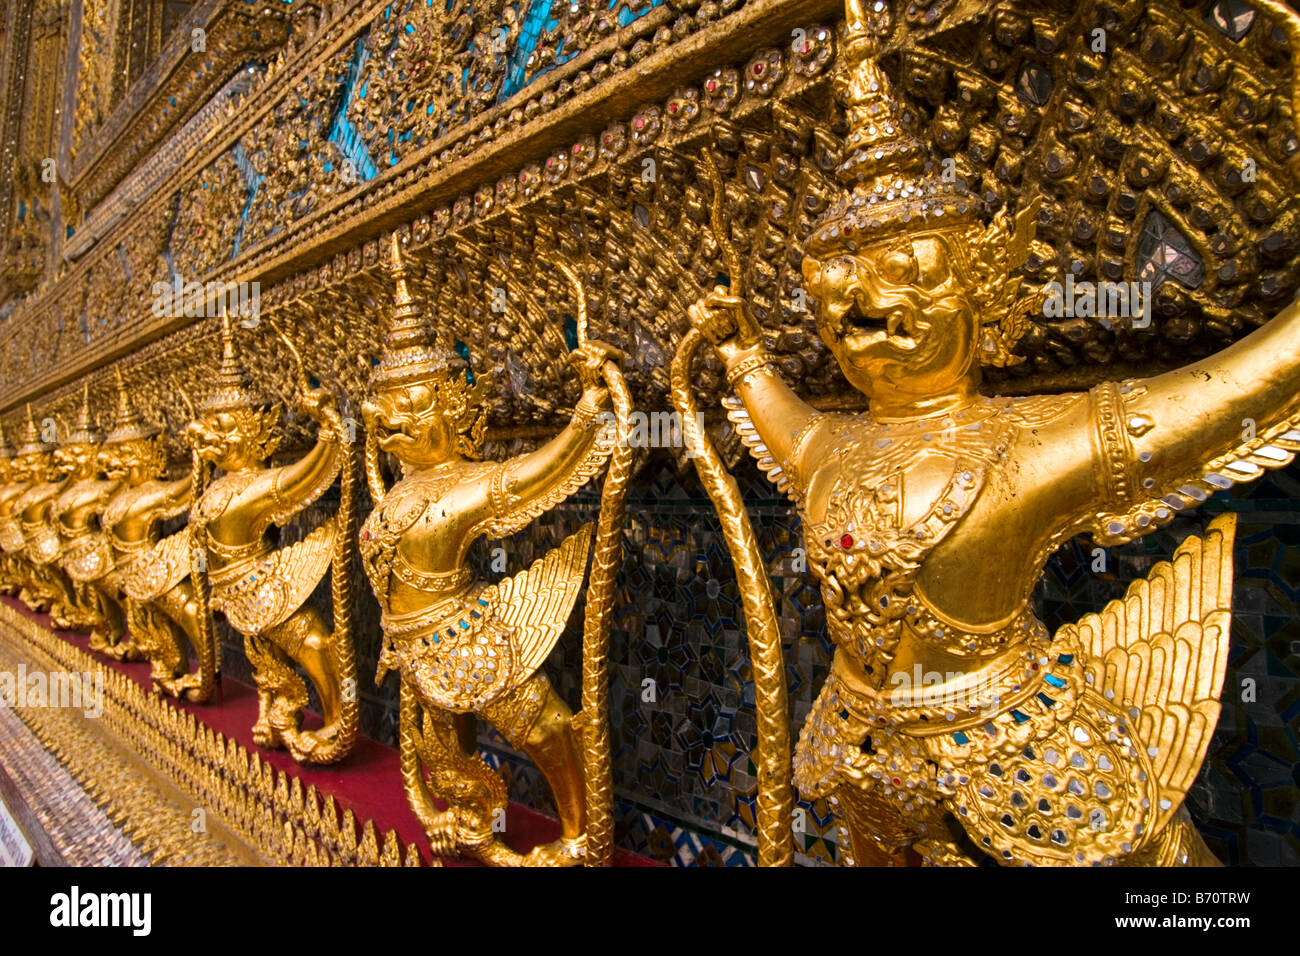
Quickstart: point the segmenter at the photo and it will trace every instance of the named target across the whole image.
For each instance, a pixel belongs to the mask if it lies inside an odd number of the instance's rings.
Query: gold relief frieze
[[[241,0],[203,0],[166,42],[153,64],[124,91],[113,88],[115,66],[120,74],[125,45],[130,42],[125,19],[115,15],[113,0],[88,1],[83,8],[82,36],[95,39],[80,45],[78,85],[66,180],[84,210],[93,207],[171,132],[185,122],[244,63],[281,49],[289,35],[289,13],[275,4],[249,4]]]
[[[494,166],[522,144],[511,131],[527,125],[531,137],[563,142],[582,109],[601,100],[601,86],[616,86],[619,100],[634,106],[632,75],[626,68],[638,58],[655,65],[654,83],[668,88],[677,47],[694,62],[713,62],[720,47],[742,48],[733,31],[714,21],[721,11],[705,3],[693,17],[680,14],[672,31],[665,26],[670,15],[680,13],[664,7],[655,9],[623,30],[611,32],[596,46],[544,76],[505,106],[489,110],[470,123],[459,126],[344,198],[323,204],[320,210],[298,223],[286,223],[270,241],[243,254],[226,270],[248,278],[284,273],[305,255],[320,260],[322,247],[339,245],[339,237],[373,228],[374,220],[400,221],[401,211],[437,185],[449,195],[457,183],[473,182],[475,164],[467,154],[478,154],[491,144]],[[209,155],[220,156],[270,111],[281,96],[291,95],[290,76],[306,76],[321,65],[321,60],[345,47],[365,23],[354,14],[345,29],[336,22],[322,27],[309,62],[299,68],[273,63],[266,80]],[[786,31],[782,23],[800,4],[757,3],[734,14],[757,31],[749,35],[781,35]],[[144,319],[130,324],[131,334],[91,343],[84,366],[122,349],[119,340],[147,340],[175,324]],[[708,31],[713,55],[705,57],[701,43],[673,43],[675,36],[688,36],[692,30]],[[105,246],[89,255],[108,255],[121,230],[139,228],[128,221],[108,235]],[[21,307],[15,325],[29,321],[43,310],[38,302]],[[78,262],[62,279],[60,284],[84,281],[84,262]],[[564,112],[564,124],[551,127],[545,105]],[[163,205],[170,201],[167,187],[158,188],[150,204]],[[181,175],[192,176],[207,163],[189,164]],[[632,43],[635,52],[620,55],[620,44]],[[429,176],[429,171],[447,167],[448,176]],[[586,92],[576,98],[571,94],[580,86]],[[39,377],[49,382],[49,370],[42,370]],[[637,73],[643,88],[646,73]]]
[[[828,201],[828,175],[842,149],[842,115],[832,101],[827,78],[835,60],[830,28],[808,25],[806,51],[769,48],[710,72],[601,130],[569,137],[552,151],[409,220],[413,261],[440,316],[448,316],[474,362],[501,372],[490,418],[497,428],[556,421],[555,410],[569,402],[562,379],[547,368],[561,347],[564,316],[544,306],[558,277],[529,268],[535,250],[553,246],[578,257],[593,280],[593,331],[643,359],[627,376],[635,392],[650,399],[665,392],[665,357],[680,334],[685,305],[712,282],[718,256],[703,224],[703,201],[695,165],[698,146],[710,138],[718,144],[728,184],[729,218],[766,328],[786,373],[802,379],[823,404],[833,402],[844,386],[815,337],[813,302],[798,310],[797,249]],[[340,209],[330,206],[282,229],[207,278],[292,277],[263,283],[262,309],[286,326],[302,328],[310,364],[350,396],[359,395],[373,348],[379,239],[345,242],[346,237],[403,215],[403,190],[432,189],[404,165]],[[1199,207],[1219,209],[1248,245],[1243,255],[1206,245],[1199,253],[1213,279],[1194,295],[1155,303],[1159,309],[1186,309],[1190,297],[1201,310],[1152,334],[1110,340],[1087,319],[1033,320],[1023,342],[1032,360],[1016,370],[1017,379],[992,377],[995,389],[1013,381],[1095,383],[1105,362],[1129,361],[1140,367],[1163,362],[1189,333],[1228,338],[1269,314],[1266,277],[1274,290],[1286,288],[1287,270],[1274,264],[1295,239],[1295,197],[1279,199],[1263,225],[1224,206],[1233,193],[1212,197],[1203,184],[1179,206],[1165,206],[1174,227],[1195,234]],[[1092,201],[1101,214],[1080,217],[1115,233],[1135,176],[1160,174],[1161,165],[1094,166],[1095,176],[1046,177],[1051,158],[1027,174],[1027,159],[1062,141],[1026,125],[1023,136],[1000,133],[990,149],[988,130],[1026,116],[1023,106],[981,93],[964,112],[925,99],[943,69],[959,72],[963,83],[994,89],[994,79],[976,72],[977,46],[959,71],[938,38],[901,33],[892,46],[915,115],[956,158],[961,173],[995,193],[1013,173],[1050,191],[1063,223],[1074,193],[1100,178],[1108,191]],[[144,318],[94,340],[81,361],[54,370],[67,375],[185,322]],[[1261,177],[1277,176],[1286,153],[1273,119],[1289,120],[1292,106],[1275,96],[1238,125],[1278,150],[1259,152]],[[1041,231],[1051,242],[1025,269],[1043,280],[1091,247],[1052,222]],[[442,184],[459,182],[477,167],[449,157]],[[275,345],[255,330],[250,352],[278,356]],[[1253,270],[1254,286],[1221,278],[1238,265]],[[1070,112],[1057,103],[1039,123],[1065,123]],[[1168,186],[1176,191],[1186,158],[1168,165]],[[1282,66],[1253,87],[1285,87]],[[488,167],[498,141],[482,139],[477,154]],[[1232,323],[1216,322],[1225,301],[1240,306]],[[490,307],[496,288],[507,291],[503,312]],[[1207,25],[1191,20],[1178,29],[1202,36]],[[705,366],[706,387],[720,386],[716,368]],[[294,262],[327,259],[324,264],[294,272]],[[283,369],[268,361],[270,381],[279,383]],[[970,37],[957,30],[950,44],[959,49]],[[4,400],[10,407],[27,389],[15,388]],[[655,163],[656,177],[645,180],[646,160]],[[1084,141],[1066,139],[1065,144],[1081,154]],[[998,66],[999,76],[1017,66],[1009,59]],[[1123,241],[1138,233],[1130,218]],[[1127,69],[1107,82],[1126,83]]]

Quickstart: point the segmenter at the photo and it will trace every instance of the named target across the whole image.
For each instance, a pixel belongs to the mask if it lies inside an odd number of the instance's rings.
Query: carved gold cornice
[[[839,9],[834,0],[754,0],[724,18],[707,4],[694,16],[665,5],[593,45],[577,57],[541,77],[511,99],[480,114],[298,222],[203,277],[205,281],[260,281],[266,286],[318,266],[350,248],[360,256],[360,243],[475,185],[542,159],[549,150],[566,147],[600,121],[627,115],[639,105],[667,95],[689,75],[699,76],[718,64],[744,57],[760,44],[783,41],[795,25]],[[261,85],[199,155],[157,188],[153,195],[35,300],[23,303],[0,333],[0,355],[12,354],[14,343],[60,311],[76,316],[84,289],[94,282],[94,266],[112,255],[129,234],[159,227],[150,219],[165,216],[175,190],[192,184],[198,172],[228,152],[234,143],[269,120],[272,110],[302,79],[320,72],[327,60],[349,46],[386,3],[351,9],[322,27],[310,45],[272,65]],[[184,319],[156,319],[139,309],[125,315],[120,329],[104,332],[68,360],[60,359],[54,368],[33,369],[28,386],[10,378],[0,396],[0,407],[11,407],[36,391],[45,392],[188,324]],[[622,69],[610,68],[613,55],[631,48],[641,59],[626,56]],[[669,31],[680,20],[687,27]]]
[[[91,209],[131,170],[143,162],[170,132],[182,126],[241,65],[280,49],[288,36],[289,7],[281,2],[249,4],[248,0],[201,0],[165,43],[149,70],[134,81],[124,96],[86,142],[72,149],[71,136],[64,139],[65,150],[60,166],[68,170],[67,187],[77,195],[81,209]],[[205,30],[205,51],[193,51],[192,30]]]

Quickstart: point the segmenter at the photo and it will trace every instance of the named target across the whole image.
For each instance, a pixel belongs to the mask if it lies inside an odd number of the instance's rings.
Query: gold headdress
[[[1018,272],[1029,256],[1039,208],[1038,198],[1022,204],[1013,217],[1004,206],[986,227],[988,207],[959,177],[937,168],[923,144],[901,125],[901,110],[892,93],[890,82],[878,62],[878,41],[867,24],[860,0],[848,0],[844,69],[837,82],[848,113],[847,154],[836,173],[848,189],[824,215],[808,241],[807,252],[814,260],[857,251],[863,247],[909,235],[961,232],[960,241],[948,243],[957,266],[965,272],[967,293],[980,322],[979,359],[985,365],[1006,366],[1024,361],[1011,351],[1028,326],[1027,315],[1041,309],[1045,292],[1025,286]]]
[[[402,255],[400,236],[393,234],[391,241],[390,273],[395,285],[393,308],[385,318],[381,354],[371,376],[370,387],[372,392],[396,386],[420,384],[430,386],[435,392],[440,410],[451,418],[460,437],[461,452],[473,457],[482,443],[485,428],[484,401],[486,390],[483,378],[471,383],[468,363],[460,356],[440,346],[436,336],[422,319],[407,284],[408,268]]]
[[[250,377],[236,359],[229,315],[222,308],[221,317],[222,359],[217,374],[217,385],[213,392],[200,404],[199,411],[203,413],[257,409],[267,403],[265,398],[253,391]]]
[[[838,177],[849,190],[825,214],[810,239],[807,251],[816,258],[838,251],[854,252],[859,247],[899,233],[980,226],[986,206],[955,176],[943,176],[929,157],[925,146],[901,125],[901,111],[893,96],[889,79],[878,64],[878,45],[856,4],[848,3],[847,41],[843,53],[845,67],[837,83],[848,114],[846,157],[837,170]]]
[[[27,416],[21,440],[15,453],[18,457],[45,453],[53,450],[57,446],[52,442],[45,442],[42,438],[34,421],[30,404],[29,402],[26,407]]]
[[[468,365],[462,358],[438,346],[435,335],[422,319],[407,284],[408,268],[402,256],[400,238],[395,232],[391,239],[390,273],[395,285],[393,306],[387,318],[383,332],[382,354],[372,373],[370,384],[373,391],[388,386],[446,377],[448,372],[456,373],[457,377],[464,378]]]
[[[103,439],[103,435],[97,427],[92,417],[89,404],[89,383],[83,388],[83,399],[75,426],[64,439],[64,445],[80,444],[91,445],[99,445]]]
[[[124,384],[120,366],[115,366],[115,373],[117,396],[117,405],[116,414],[111,428],[104,442],[111,444],[152,438],[159,433],[160,429],[144,421],[134,406]]]

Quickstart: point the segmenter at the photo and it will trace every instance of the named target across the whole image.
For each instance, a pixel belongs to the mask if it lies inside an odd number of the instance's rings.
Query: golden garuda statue
[[[153,551],[157,559],[192,562],[211,587],[211,604],[243,637],[257,687],[259,710],[252,737],[259,746],[287,749],[296,761],[311,763],[334,763],[349,753],[357,731],[358,711],[348,571],[354,549],[352,453],[348,435],[334,396],[325,388],[310,388],[300,365],[295,408],[320,423],[316,445],[292,464],[267,466],[278,440],[273,435],[281,410],[258,395],[236,359],[229,318],[222,312],[222,355],[215,388],[182,433],[194,452],[201,473],[214,464],[222,473],[209,483],[203,473],[195,484],[203,489],[190,511],[189,526],[198,554],[186,557],[175,549]],[[284,524],[320,498],[342,474],[342,497],[338,512],[297,542],[275,549],[267,537],[270,527]],[[309,703],[306,687],[293,665],[299,665],[319,695],[324,724],[318,729],[304,731],[302,709]],[[333,631],[308,601],[327,571],[331,571]]]
[[[119,484],[100,512],[100,533],[84,536],[81,547],[65,549],[65,569],[74,580],[89,582],[110,599],[121,603],[139,654],[151,663],[151,680],[158,690],[194,702],[205,702],[211,697],[220,670],[220,649],[214,635],[203,592],[191,581],[192,544],[188,527],[159,540],[162,523],[187,513],[193,500],[194,474],[175,481],[166,481],[167,461],[160,429],[144,421],[134,407],[118,368],[116,375],[117,405],[114,420],[101,452],[107,477]],[[188,670],[191,647],[198,664],[196,673]]]
[[[803,727],[794,759],[794,782],[804,799],[825,798],[840,821],[843,863],[972,863],[984,854],[1003,864],[1206,864],[1214,861],[1183,806],[1217,722],[1229,640],[1234,517],[1220,517],[1103,610],[1049,634],[1030,606],[1030,594],[1053,550],[1080,533],[1105,546],[1139,537],[1222,490],[1291,461],[1300,441],[1300,303],[1292,302],[1262,327],[1209,359],[1151,377],[1099,384],[1089,391],[1017,399],[981,395],[981,365],[1008,366],[1029,315],[1043,309],[1049,290],[1021,280],[1040,219],[1037,192],[1029,189],[990,217],[988,190],[970,190],[906,127],[864,6],[849,0],[840,91],[847,110],[848,134],[838,174],[844,187],[807,242],[801,273],[817,305],[818,333],[850,384],[868,400],[869,411],[821,413],[803,401],[775,368],[746,302],[715,194],[714,231],[733,278],[690,308],[691,324],[674,369],[674,398],[690,409],[689,359],[704,336],[723,360],[736,397],[724,402],[729,418],[767,476],[790,496],[801,517],[809,568],[820,585],[835,651],[830,673]],[[1197,157],[1180,154],[1176,139],[1147,145],[1186,182],[1197,182]],[[764,627],[765,577],[743,579],[751,629]],[[738,509],[705,460],[700,469],[720,511]],[[1300,36],[1295,15],[1266,2],[1295,47]],[[1056,180],[1048,194],[1096,185],[1081,174]],[[1110,108],[1103,90],[1096,105],[1073,104],[1079,110]]]
[[[15,454],[25,460],[30,483],[13,499],[4,538],[16,544],[21,536],[22,546],[20,553],[24,579],[22,585],[29,607],[48,612],[55,627],[89,631],[98,648],[109,646],[103,619],[93,605],[80,596],[59,565],[63,543],[53,521],[54,500],[75,481],[92,478],[97,470],[94,437],[88,434],[70,433],[64,446],[44,439],[38,431],[28,405],[23,441]]]
[[[52,524],[61,540],[57,563],[68,579],[80,606],[88,609],[99,622],[90,635],[90,648],[115,659],[134,659],[139,656],[133,636],[129,636],[119,596],[92,586],[93,579],[86,576],[85,571],[96,562],[86,556],[98,554],[102,536],[99,531],[99,516],[108,500],[120,486],[120,479],[104,477],[103,435],[91,418],[88,383],[83,390],[82,402],[75,426],[55,453],[70,469],[69,484],[54,498],[51,508]]]
[[[584,340],[572,354],[584,389],[568,426],[535,451],[504,461],[479,461],[486,425],[486,378],[471,379],[466,361],[439,346],[411,297],[399,239],[394,235],[391,248],[395,303],[385,322],[383,354],[373,373],[363,413],[366,430],[366,474],[376,506],[363,525],[360,544],[364,566],[381,608],[385,639],[377,681],[392,667],[401,672],[401,765],[409,799],[437,854],[463,853],[493,865],[570,865],[607,860],[610,833],[608,743],[600,739],[607,709],[600,630],[607,639],[609,595],[621,554],[621,493],[631,465],[622,447],[606,485],[587,606],[582,713],[576,719],[540,668],[560,637],[585,579],[593,529],[583,526],[527,569],[493,583],[476,579],[465,559],[470,546],[480,535],[498,539],[515,532],[586,484],[604,465],[616,441],[610,395],[625,422],[629,401],[610,346]],[[479,715],[536,763],[551,787],[560,816],[561,837],[521,856],[498,839],[507,806],[504,782],[472,751],[473,721],[461,715]],[[402,480],[386,488],[380,454],[393,454],[402,467]],[[585,308],[578,285],[580,330],[585,337]],[[449,805],[440,813],[433,796]]]

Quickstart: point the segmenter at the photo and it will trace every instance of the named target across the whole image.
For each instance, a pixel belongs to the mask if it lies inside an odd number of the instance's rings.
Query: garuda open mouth
[[[856,297],[840,321],[844,337],[851,347],[860,348],[884,342],[904,350],[915,349],[919,343],[912,336],[907,326],[907,314],[903,308],[885,309],[876,309],[864,307],[861,301]]]

